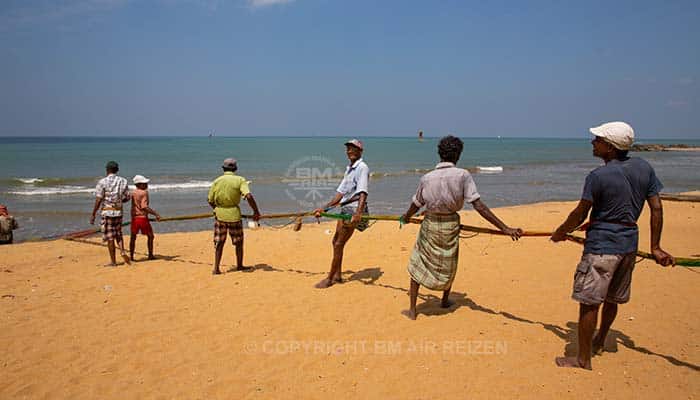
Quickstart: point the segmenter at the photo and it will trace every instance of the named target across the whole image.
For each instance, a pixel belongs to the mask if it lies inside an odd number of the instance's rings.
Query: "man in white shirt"
[[[362,220],[361,215],[369,213],[367,203],[369,175],[369,168],[362,158],[363,143],[355,138],[345,143],[347,156],[350,162],[347,168],[342,181],[338,187],[335,196],[328,202],[324,208],[315,210],[315,214],[318,218],[323,210],[331,208],[339,204],[341,205],[341,214],[352,215],[350,221],[338,220],[335,234],[332,241],[333,245],[333,258],[328,276],[316,284],[315,288],[327,288],[336,283],[342,283],[341,270],[344,247],[356,229],[363,232],[368,226],[367,220]]]

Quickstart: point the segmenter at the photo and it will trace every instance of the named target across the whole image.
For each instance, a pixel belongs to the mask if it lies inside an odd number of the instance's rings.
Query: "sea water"
[[[263,213],[309,210],[328,201],[332,196],[348,162],[343,143],[348,138],[332,137],[12,137],[4,138],[0,151],[0,203],[5,204],[21,226],[14,236],[19,240],[59,234],[89,228],[88,221],[93,206],[95,184],[104,174],[104,164],[111,159],[120,164],[119,175],[131,180],[137,173],[151,178],[149,186],[151,206],[163,216],[192,215],[211,211],[206,200],[209,185],[221,172],[223,158],[233,157],[238,160],[238,174],[249,180],[252,191]],[[458,165],[472,172],[483,201],[491,207],[541,202],[578,199],[586,173],[602,164],[601,160],[593,157],[590,139],[486,138],[464,138],[464,150]],[[371,170],[369,205],[372,213],[402,214],[408,206],[421,175],[433,168],[439,160],[436,150],[438,138],[425,138],[367,137],[362,139],[365,145],[364,158]],[[700,152],[647,152],[632,154],[649,160],[665,187],[665,193],[700,189]],[[210,228],[211,219],[156,224],[156,232],[195,231]],[[677,141],[645,139],[643,143],[682,143],[700,145],[700,140]],[[251,212],[244,201],[242,207],[244,213]]]

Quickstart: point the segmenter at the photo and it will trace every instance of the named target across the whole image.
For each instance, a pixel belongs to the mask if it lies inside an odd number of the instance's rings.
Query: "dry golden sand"
[[[635,273],[631,304],[622,307],[606,346],[609,352],[593,360],[594,371],[559,369],[552,363],[555,356],[575,353],[577,304],[569,299],[573,272],[582,248],[574,243],[553,244],[545,238],[525,238],[516,243],[504,237],[483,235],[461,240],[459,271],[453,289],[454,306],[446,311],[438,308],[438,293],[421,290],[418,321],[410,321],[401,314],[408,304],[406,264],[419,226],[411,225],[399,230],[396,223],[381,222],[354,237],[346,248],[344,283],[324,291],[311,288],[327,271],[331,255],[329,224],[306,223],[301,232],[268,228],[246,232],[246,263],[257,267],[252,273],[233,272],[213,277],[210,272],[213,249],[209,232],[157,235],[156,248],[161,260],[137,263],[132,267],[104,268],[106,249],[97,245],[63,241],[23,244],[0,247],[0,350],[0,398],[299,398],[493,398],[696,398],[700,392],[700,362],[698,309],[699,270],[662,268],[649,261],[640,262]],[[687,256],[700,254],[700,209],[693,203],[665,202],[664,247],[675,255]],[[530,229],[551,230],[563,220],[576,203],[566,202],[503,208],[495,211],[508,223]],[[648,213],[642,216],[641,250],[648,250]],[[487,226],[474,212],[464,212],[462,223]],[[228,244],[224,256],[228,267],[234,255]],[[140,238],[136,249],[143,252],[146,239]]]

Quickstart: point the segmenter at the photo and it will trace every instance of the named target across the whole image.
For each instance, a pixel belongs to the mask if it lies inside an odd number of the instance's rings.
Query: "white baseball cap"
[[[150,180],[145,177],[141,175],[135,175],[133,179],[134,184],[147,183],[150,181]]]
[[[592,134],[602,138],[619,150],[629,150],[634,140],[634,132],[632,127],[628,123],[617,121],[615,122],[609,122],[589,129]]]
[[[360,140],[356,139],[352,139],[344,143],[344,145],[351,145],[360,149],[361,150],[363,150],[363,144]]]

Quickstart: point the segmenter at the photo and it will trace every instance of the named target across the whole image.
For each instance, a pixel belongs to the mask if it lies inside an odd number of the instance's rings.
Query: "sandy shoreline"
[[[480,235],[460,240],[460,266],[451,297],[458,304],[445,312],[437,306],[439,293],[421,290],[418,321],[410,321],[400,314],[408,305],[406,264],[419,226],[379,222],[363,233],[356,233],[345,250],[344,277],[349,281],[324,291],[311,288],[326,272],[331,256],[329,224],[305,223],[302,230],[265,228],[246,232],[246,265],[256,265],[254,273],[233,272],[214,277],[210,274],[213,251],[210,232],[162,234],[156,237],[156,252],[163,258],[126,267],[102,268],[108,257],[98,238],[87,243],[60,241],[0,246],[0,302],[2,306],[0,398],[325,398],[436,398],[495,397],[544,398],[586,396],[617,398],[696,398],[700,392],[700,353],[697,297],[700,271],[684,268],[664,269],[647,260],[637,263],[630,304],[622,307],[605,348],[611,351],[593,359],[594,372],[557,369],[552,358],[575,350],[577,304],[570,300],[571,279],[582,248],[574,243],[554,244],[543,238],[525,238],[515,243],[504,237]],[[676,256],[699,256],[700,208],[692,203],[665,202],[664,248]],[[533,230],[553,230],[576,203],[560,202],[501,208],[495,212],[510,224]],[[642,251],[649,248],[648,215],[646,209],[640,221]],[[472,211],[463,213],[462,223],[489,226]],[[230,267],[234,250],[227,244],[224,266]],[[137,242],[137,259],[144,258],[145,238]]]

